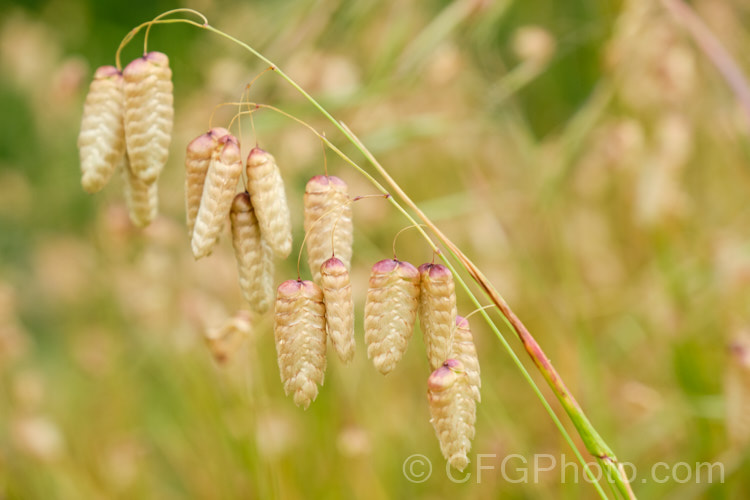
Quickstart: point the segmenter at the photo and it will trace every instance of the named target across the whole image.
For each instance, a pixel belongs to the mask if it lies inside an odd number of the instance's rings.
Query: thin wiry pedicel
[[[456,327],[453,342],[452,351],[449,357],[460,361],[463,365],[469,381],[474,397],[477,402],[481,402],[480,390],[481,386],[480,369],[478,358],[470,327],[468,320],[460,316],[456,316]]]
[[[133,173],[125,155],[121,168],[124,185],[124,195],[130,218],[134,225],[140,227],[144,227],[148,225],[155,219],[158,212],[158,188],[156,183],[148,183],[144,182]]]
[[[287,258],[291,252],[292,244],[292,231],[291,220],[283,182],[279,169],[273,156],[267,152],[257,147],[250,151],[246,163],[247,187],[263,236],[278,258]]]
[[[432,423],[439,441],[442,454],[454,468],[463,471],[469,461],[467,455],[471,448],[471,442],[475,434],[476,404],[468,378],[460,361],[453,359],[449,359],[431,374],[428,380],[428,398]]]
[[[428,263],[420,266],[421,288],[419,306],[419,317],[428,359],[432,370],[439,368],[447,358],[451,351],[457,312],[456,305],[455,287],[452,274],[448,268],[440,264],[432,264]]]
[[[223,128],[214,128],[194,139],[188,146],[186,151],[185,168],[185,194],[188,235],[192,238],[193,231],[204,187],[206,177],[212,156],[218,145],[219,138],[229,135],[229,131]]]
[[[77,143],[79,150],[82,175],[81,184],[88,193],[98,192],[107,184],[116,168],[121,164],[125,151],[125,144],[123,114],[123,76],[114,66],[102,66],[96,70],[85,101],[80,131]]]
[[[348,269],[340,259],[333,257],[323,263],[320,270],[320,286],[323,292],[325,305],[327,332],[332,342],[333,347],[341,361],[347,363],[353,359],[355,351],[354,322],[354,306],[352,296],[352,289]]]
[[[269,309],[274,299],[274,290],[273,277],[274,271],[273,252],[261,236],[257,220],[253,210],[249,194],[245,192],[235,195],[230,212],[232,240],[238,267],[240,285],[244,297],[254,312],[263,313]]]
[[[372,359],[375,367],[383,374],[389,373],[401,359],[412,336],[416,317],[420,291],[418,270],[411,264],[393,259],[387,259],[374,264],[371,273],[365,307],[365,336],[368,358]]]
[[[230,134],[220,138],[211,159],[193,232],[191,244],[193,254],[196,259],[209,255],[218,239],[225,221],[230,211],[231,206],[242,171],[240,148],[235,137]]]
[[[173,87],[168,57],[161,52],[150,52],[128,64],[123,71],[124,83],[124,122],[126,143],[132,171],[144,182],[155,182],[167,160],[173,125]]]
[[[307,409],[318,393],[318,386],[323,384],[326,365],[326,338],[325,309],[322,290],[311,281],[289,280],[281,284],[278,288],[275,306],[274,331],[280,373],[286,395],[293,394],[294,403]]]
[[[352,209],[348,194],[348,187],[344,181],[334,176],[315,176],[307,182],[304,198],[304,228],[307,235],[306,243],[309,267],[313,276],[313,281],[320,284],[320,269],[323,262],[333,255],[343,263],[347,270],[350,270],[353,236]]]

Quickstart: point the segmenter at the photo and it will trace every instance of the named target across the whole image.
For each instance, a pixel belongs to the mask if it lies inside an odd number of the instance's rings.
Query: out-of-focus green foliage
[[[185,231],[182,163],[185,144],[206,130],[215,105],[235,101],[264,66],[228,41],[184,24],[154,27],[148,47],[170,55],[175,85],[175,128],[170,161],[159,183],[161,217],[142,232],[129,225],[118,178],[94,197],[81,190],[76,142],[83,100],[95,67],[113,63],[118,44],[131,28],[171,8],[190,7],[202,11],[213,25],[261,50],[363,138],[394,177],[488,275],[545,349],[595,425],[620,458],[638,469],[634,489],[640,498],[744,498],[750,495],[748,451],[750,403],[750,297],[749,124],[725,83],[679,25],[655,2],[641,0],[396,2],[323,0],[315,2],[154,2],[38,1],[4,5],[0,22],[0,380],[0,498],[594,498],[594,489],[582,479],[560,482],[560,467],[532,479],[535,453],[575,459],[491,332],[474,315],[472,322],[482,368],[483,389],[467,482],[456,484],[447,476],[429,418],[425,393],[428,368],[419,331],[396,371],[383,378],[366,358],[362,337],[362,313],[370,265],[391,255],[392,239],[406,222],[380,199],[356,202],[353,278],[357,317],[357,356],[349,367],[330,356],[325,386],[307,413],[295,407],[279,383],[270,317],[254,317],[253,332],[225,365],[216,364],[203,340],[205,331],[243,307],[227,233],[213,256],[194,263]],[[284,174],[295,226],[295,253],[302,240],[302,195],[307,178],[324,172],[321,142],[298,124],[265,110],[240,121],[244,153],[256,141],[276,156]],[[700,0],[693,6],[749,73],[750,11],[741,0]],[[249,99],[280,107],[319,129],[348,152],[352,151],[320,116],[271,71],[254,82]],[[722,462],[725,483],[654,481],[649,470],[658,463]],[[397,255],[417,265],[434,258],[414,230],[398,237]],[[353,196],[374,193],[374,188],[329,151],[328,170],[349,182]],[[432,476],[420,484],[404,477],[404,460],[421,453],[433,462]],[[528,460],[529,482],[509,482],[502,475],[502,458],[516,454]],[[278,265],[277,282],[297,276],[295,257]],[[123,50],[123,64],[142,53],[142,35]],[[213,125],[227,125],[237,107],[222,107]],[[459,314],[472,312],[468,299],[459,295]],[[477,471],[477,454],[495,454],[480,460],[494,469]]]

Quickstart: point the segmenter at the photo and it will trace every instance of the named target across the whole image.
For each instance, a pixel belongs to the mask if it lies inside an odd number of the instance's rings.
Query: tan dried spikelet
[[[419,267],[421,288],[419,306],[419,317],[428,359],[432,370],[439,368],[448,357],[451,351],[457,314],[456,305],[455,287],[451,271],[443,265],[426,263]]]
[[[239,311],[234,316],[226,320],[220,327],[205,330],[205,339],[210,351],[217,363],[224,364],[228,362],[231,358],[239,349],[244,341],[251,333],[252,325],[249,312],[245,311]]]
[[[274,299],[273,275],[274,271],[273,252],[261,236],[257,220],[251,203],[250,196],[246,191],[236,195],[232,203],[230,214],[231,224],[232,240],[238,267],[240,284],[243,295],[254,311],[258,313],[264,313],[269,309]]]
[[[144,182],[154,182],[158,177],[167,160],[173,125],[173,93],[172,74],[167,56],[159,52],[150,52],[128,64],[123,71],[124,83],[124,116],[125,138],[132,171]]]
[[[480,368],[477,354],[470,327],[468,320],[460,316],[456,316],[456,325],[450,358],[456,359],[463,364],[474,397],[477,402],[481,401],[480,389],[481,387]]]
[[[353,359],[355,351],[354,322],[354,306],[350,281],[349,272],[345,264],[339,258],[333,257],[323,263],[320,270],[320,284],[324,297],[326,316],[326,326],[328,335],[338,356],[345,364]]]
[[[250,194],[263,237],[267,241],[277,257],[282,258],[288,257],[291,252],[292,244],[292,231],[291,220],[283,182],[279,169],[273,156],[265,151],[256,147],[251,150],[246,161],[247,190]]]
[[[188,235],[192,238],[193,231],[203,192],[206,177],[212,156],[217,147],[220,138],[229,134],[229,131],[223,128],[214,128],[192,140],[186,149],[185,170],[185,185],[186,215],[188,231]]]
[[[735,337],[730,345],[730,357],[725,378],[726,424],[730,443],[734,449],[746,449],[750,443],[750,332],[744,331]]]
[[[156,217],[158,213],[158,187],[156,183],[147,183],[138,178],[132,171],[126,154],[125,159],[122,165],[122,173],[124,185],[124,195],[130,218],[134,225],[140,227],[144,227],[150,224]]]
[[[309,266],[313,277],[313,281],[320,284],[320,272],[321,266],[331,255],[335,255],[345,266],[348,271],[351,263],[353,234],[352,209],[348,194],[348,186],[343,180],[334,176],[319,176],[312,177],[307,183],[304,198],[304,229],[307,235],[306,242]],[[335,235],[331,234],[335,224]]]
[[[439,441],[442,454],[453,468],[463,471],[469,461],[467,455],[471,448],[471,442],[475,434],[476,404],[468,378],[460,361],[453,359],[449,359],[431,374],[428,380],[428,397],[432,423]]]
[[[98,192],[106,185],[121,162],[125,152],[125,144],[123,116],[123,76],[114,66],[102,66],[96,70],[85,101],[80,131],[77,143],[79,150],[82,175],[81,184],[88,193]]]
[[[307,409],[318,393],[318,386],[323,384],[326,365],[326,340],[325,307],[323,300],[323,292],[311,281],[289,280],[284,282],[278,287],[275,305],[274,330],[280,375],[287,395],[293,394],[294,403]]]
[[[372,359],[375,367],[383,374],[389,373],[401,359],[412,336],[416,317],[420,291],[418,270],[411,264],[393,259],[387,259],[374,264],[371,273],[365,307],[365,336],[368,358]]]
[[[196,259],[209,255],[217,241],[225,221],[230,211],[231,206],[242,171],[241,153],[237,140],[233,135],[228,134],[218,140],[217,146],[213,152],[206,178],[193,232],[191,244],[193,254]]]

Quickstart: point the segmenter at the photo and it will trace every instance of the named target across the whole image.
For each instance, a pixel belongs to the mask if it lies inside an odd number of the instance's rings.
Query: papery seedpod
[[[326,338],[325,309],[323,293],[312,281],[287,280],[278,287],[275,305],[274,330],[280,375],[287,395],[293,394],[294,403],[307,409],[318,393],[318,386],[323,384],[326,365]]]
[[[158,213],[158,188],[157,183],[146,183],[136,176],[132,171],[126,155],[122,167],[122,173],[124,185],[124,195],[130,218],[134,225],[140,227],[144,227],[150,224],[156,217]]]
[[[337,177],[319,175],[312,178],[307,182],[304,198],[304,229],[307,235],[306,243],[309,267],[313,276],[313,281],[319,284],[321,266],[331,255],[335,255],[349,271],[351,263],[353,235],[352,209],[348,194],[348,187],[344,181]]]
[[[193,254],[196,259],[209,255],[218,239],[225,221],[230,211],[231,206],[242,171],[242,166],[240,150],[237,140],[233,135],[229,134],[219,139],[217,147],[214,151],[207,174],[193,232],[191,244]]]
[[[420,291],[418,270],[411,264],[393,259],[387,259],[377,263],[372,267],[365,307],[365,336],[368,358],[372,359],[375,366],[383,375],[393,370],[402,357],[412,336],[416,317]]]
[[[467,455],[471,448],[471,442],[475,434],[476,404],[468,378],[460,361],[453,359],[449,359],[431,374],[428,380],[428,398],[432,423],[439,441],[442,454],[454,468],[463,471],[469,461]]]
[[[282,258],[288,257],[291,252],[292,244],[292,231],[291,220],[283,182],[279,169],[273,156],[267,152],[257,147],[251,150],[246,161],[247,190],[250,194],[263,237],[270,245],[277,257]]]
[[[205,339],[210,351],[214,358],[219,364],[226,364],[240,348],[245,339],[250,336],[252,325],[250,315],[247,311],[240,311],[235,315],[228,319],[218,328],[207,329],[205,332]]]
[[[235,195],[230,212],[232,240],[238,267],[240,284],[243,295],[255,312],[264,313],[269,309],[274,299],[273,275],[274,271],[273,252],[261,236],[257,220],[253,210],[249,194],[245,192]]]
[[[132,171],[144,182],[154,182],[158,177],[167,160],[173,125],[173,93],[172,74],[167,56],[159,52],[151,52],[129,63],[123,70],[124,84],[124,122],[126,143]]]
[[[451,351],[453,336],[457,313],[456,304],[455,287],[451,271],[443,265],[426,263],[419,267],[421,291],[419,305],[419,317],[428,359],[432,370],[439,368],[448,357]]]
[[[116,167],[120,165],[125,152],[125,144],[123,114],[123,76],[114,66],[102,66],[96,70],[85,101],[80,131],[77,143],[79,150],[82,175],[81,184],[88,193],[98,192],[108,183]]]
[[[214,128],[192,140],[186,149],[185,170],[185,188],[186,214],[188,234],[191,238],[200,204],[206,177],[212,156],[218,145],[219,138],[229,135],[229,131],[223,128]]]
[[[339,358],[346,364],[353,359],[355,350],[354,323],[354,306],[350,281],[349,272],[345,264],[335,256],[323,262],[320,271],[320,284],[324,297],[327,333]]]
[[[454,336],[453,340],[452,349],[449,358],[458,359],[463,365],[476,402],[481,402],[480,390],[481,386],[480,369],[478,358],[470,327],[468,320],[460,316],[456,316]]]

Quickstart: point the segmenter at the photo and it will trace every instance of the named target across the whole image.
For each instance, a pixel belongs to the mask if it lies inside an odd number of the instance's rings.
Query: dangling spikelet
[[[185,181],[186,214],[188,231],[188,235],[192,238],[193,231],[204,187],[205,180],[213,153],[216,149],[220,138],[229,134],[229,131],[223,128],[214,128],[193,140],[187,147],[185,165],[186,170]]]
[[[156,183],[148,183],[144,182],[133,173],[127,160],[127,154],[122,167],[122,172],[124,184],[124,195],[128,209],[130,218],[134,225],[140,227],[144,227],[148,225],[155,219],[158,212],[158,188]]]
[[[480,370],[478,358],[470,327],[468,320],[460,316],[456,316],[456,325],[450,358],[456,359],[463,364],[474,397],[477,402],[481,401],[480,391],[481,385]]]
[[[207,329],[205,332],[205,339],[211,353],[216,361],[220,364],[226,364],[239,349],[244,341],[251,333],[251,326],[250,316],[247,311],[239,311],[236,315],[226,320],[219,328]]]
[[[383,375],[393,370],[402,357],[412,336],[416,317],[420,291],[418,270],[409,263],[388,259],[379,262],[374,265],[371,273],[365,307],[365,336],[368,358],[372,359],[375,366]]]
[[[124,122],[126,143],[132,170],[143,182],[155,182],[167,160],[173,125],[173,87],[168,57],[161,52],[150,52],[128,64],[123,71],[124,83]]]
[[[267,241],[277,257],[284,258],[289,256],[292,246],[292,235],[291,220],[283,182],[279,169],[273,156],[261,149],[256,147],[250,151],[246,164],[247,182],[247,190],[250,194],[252,203],[260,226],[263,238]]]
[[[230,215],[231,222],[232,240],[238,267],[240,284],[243,295],[255,312],[264,314],[269,308],[274,298],[273,281],[274,267],[272,251],[268,245],[261,237],[259,226],[252,207],[249,193],[244,192],[236,195],[232,203]]]
[[[463,366],[459,360],[449,359],[431,374],[428,380],[428,397],[432,423],[439,441],[442,454],[453,468],[463,471],[469,461],[467,455],[471,448],[471,441],[475,435],[476,404],[470,385]]]
[[[219,139],[217,147],[214,151],[207,174],[199,209],[197,214],[191,242],[193,254],[196,259],[209,255],[217,241],[225,220],[230,212],[231,206],[242,171],[240,149],[235,137],[230,134]]]
[[[352,209],[348,194],[348,187],[344,181],[334,176],[314,176],[307,184],[304,197],[304,229],[307,235],[306,242],[309,266],[315,283],[320,283],[320,271],[322,263],[333,254],[343,263],[346,269],[350,269],[353,236]],[[335,235],[331,235],[335,224]]]
[[[420,266],[421,288],[419,306],[419,317],[428,359],[432,370],[439,368],[448,357],[452,348],[453,334],[456,321],[456,304],[455,287],[452,274],[448,268],[442,265],[426,263]]]
[[[323,384],[326,365],[326,340],[325,309],[322,290],[311,281],[289,280],[281,284],[278,288],[275,306],[274,330],[280,373],[286,395],[293,394],[294,403],[307,409],[318,393],[318,386]]]
[[[353,359],[355,350],[354,323],[354,306],[348,269],[343,262],[336,257],[332,257],[323,263],[320,270],[320,286],[323,292],[325,306],[327,331],[337,355],[346,364]]]
[[[114,66],[102,66],[96,70],[85,101],[80,133],[77,142],[79,150],[82,175],[82,186],[87,192],[92,193],[99,191],[107,184],[116,168],[121,162],[125,152],[125,143],[123,119],[123,76]]]

